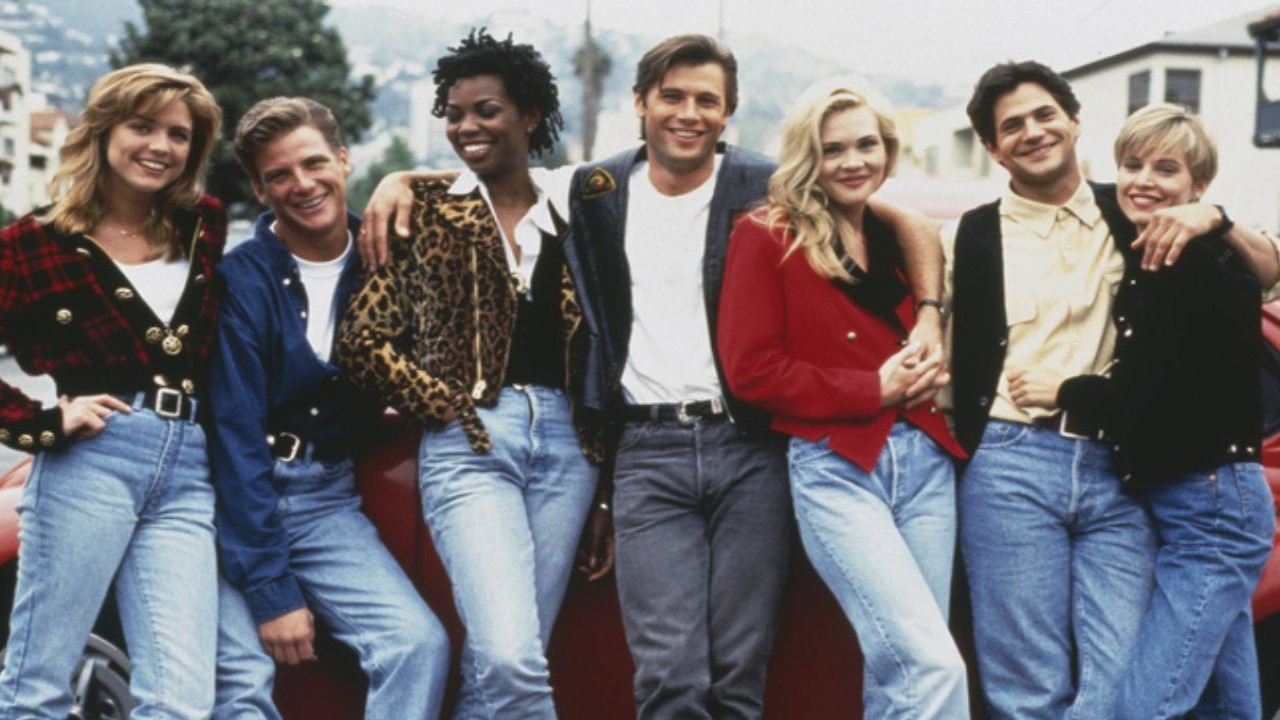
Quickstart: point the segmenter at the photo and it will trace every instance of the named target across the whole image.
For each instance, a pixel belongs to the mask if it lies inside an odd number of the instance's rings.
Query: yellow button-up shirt
[[[1025,423],[1052,412],[1039,408],[1020,408],[1012,401],[1008,387],[1008,374],[1019,369],[1049,369],[1066,378],[1084,374],[1103,374],[1107,369],[1114,350],[1115,330],[1111,315],[1112,302],[1124,272],[1124,261],[1096,204],[1091,187],[1082,180],[1075,194],[1062,206],[1042,204],[1006,191],[1000,206],[1006,319],[1009,328],[1006,354],[990,414],[992,418]],[[956,226],[952,225],[942,238],[946,265],[944,296],[949,307],[952,292]],[[950,392],[942,394],[940,401],[950,406]]]

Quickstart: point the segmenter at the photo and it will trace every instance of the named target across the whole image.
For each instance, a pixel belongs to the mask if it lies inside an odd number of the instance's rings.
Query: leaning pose
[[[913,299],[893,231],[866,204],[892,170],[900,145],[891,119],[851,89],[825,88],[804,99],[786,121],[779,167],[770,181],[766,204],[738,225],[730,241],[717,340],[732,393],[771,412],[773,428],[790,436],[788,463],[792,499],[805,552],[857,631],[865,662],[865,716],[879,718],[968,718],[965,667],[946,626],[956,529],[953,458],[963,455],[931,397],[947,376],[936,353],[926,358],[920,344],[907,341],[919,313],[940,313],[938,299]]]
[[[72,704],[70,680],[109,586],[113,584],[132,661],[131,692],[138,703],[132,718],[208,718],[213,702],[217,604],[213,495],[199,415],[219,299],[211,279],[225,242],[225,217],[219,202],[198,192],[222,115],[210,94],[196,78],[161,65],[135,65],[106,74],[93,85],[79,126],[68,135],[54,182],[54,205],[0,230],[0,337],[26,372],[52,376],[60,400],[45,408],[8,384],[0,383],[0,442],[37,455],[18,510],[21,517],[19,573],[5,668],[0,678],[0,718],[66,720]]]
[[[391,243],[390,262],[372,275],[353,298],[339,337],[339,355],[354,379],[424,426],[419,455],[419,478],[425,519],[449,576],[466,635],[461,664],[462,682],[454,718],[555,718],[545,652],[595,490],[601,445],[567,393],[580,369],[584,326],[575,286],[569,280],[562,251],[563,211],[550,201],[544,175],[529,168],[529,157],[552,149],[562,123],[556,87],[548,66],[532,46],[497,40],[481,30],[465,38],[437,63],[435,114],[446,119],[446,135],[467,168],[455,181],[415,181],[411,239]]]
[[[1261,343],[1258,283],[1240,255],[1224,238],[1232,224],[1225,220],[1217,229],[1187,245],[1177,263],[1153,273],[1141,271],[1141,251],[1130,248],[1125,255],[1125,278],[1115,299],[1114,313],[1119,331],[1110,376],[1087,375],[1029,388],[1020,402],[1028,406],[1060,407],[1106,428],[1121,478],[1149,507],[1159,541],[1155,559],[1155,588],[1121,684],[1115,718],[1255,718],[1261,716],[1259,681],[1249,602],[1269,552],[1276,519],[1259,460],[1261,417],[1259,369]],[[1118,207],[1138,231],[1146,228],[1158,210],[1199,200],[1218,169],[1215,145],[1200,119],[1180,107],[1155,104],[1130,116],[1115,143]]]

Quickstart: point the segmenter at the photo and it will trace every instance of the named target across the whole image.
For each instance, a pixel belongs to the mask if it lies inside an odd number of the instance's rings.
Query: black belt
[[[699,419],[710,419],[727,418],[727,408],[725,403],[720,397],[707,400],[686,401],[678,403],[648,404],[634,404],[625,406],[622,411],[623,420],[629,422],[651,422],[676,421],[686,425],[691,425]]]
[[[177,389],[164,387],[155,387],[148,390],[139,392],[131,396],[121,396],[120,399],[134,407],[150,409],[163,418],[196,423],[198,403],[197,399]]]
[[[1065,437],[1093,440],[1101,440],[1104,436],[1103,429],[1095,424],[1086,423],[1064,410],[1050,416],[1034,418],[1033,425],[1053,430]]]
[[[288,432],[278,432],[267,436],[266,442],[273,456],[285,462],[291,462],[299,458],[309,457],[322,462],[335,462],[346,458],[350,453],[350,447],[343,443],[335,443],[327,446],[323,446],[308,441],[296,434]]]

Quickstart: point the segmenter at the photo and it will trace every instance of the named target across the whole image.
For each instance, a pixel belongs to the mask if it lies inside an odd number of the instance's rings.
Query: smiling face
[[[319,129],[310,125],[302,125],[267,143],[257,154],[252,185],[259,200],[273,210],[277,217],[276,233],[297,255],[321,260],[304,249],[310,247],[344,247],[347,230],[346,178],[351,171],[346,148],[332,149]]]
[[[191,147],[193,134],[191,112],[183,101],[175,100],[167,104],[150,116],[134,115],[112,126],[107,138],[106,157],[111,179],[111,191],[149,199],[175,181],[183,173]]]
[[[716,61],[700,64],[675,64],[642,96],[635,96],[635,110],[643,125],[649,161],[671,175],[695,175],[709,172],[713,166],[716,144],[730,117],[726,97],[726,78],[724,68]]]
[[[1024,197],[1047,202],[1057,202],[1064,188],[1073,191],[1079,176],[1075,148],[1079,132],[1079,121],[1069,116],[1050,93],[1037,83],[1024,82],[998,99],[993,106],[995,142],[986,146],[992,157],[1010,173],[1013,190]]]
[[[1117,174],[1117,194],[1120,207],[1128,219],[1141,229],[1149,223],[1154,212],[1161,209],[1191,202],[1203,193],[1206,184],[1194,181],[1185,156],[1166,149],[1134,150],[1122,158]]]
[[[522,112],[508,94],[501,78],[495,75],[478,75],[461,79],[449,90],[445,111],[446,135],[458,156],[483,180],[492,180],[504,177],[511,173],[528,173],[529,136],[539,119],[536,111]]]
[[[822,157],[819,169],[818,185],[828,197],[831,208],[847,215],[859,213],[869,198],[884,182],[888,165],[888,154],[877,117],[866,105],[834,112],[822,122],[820,133]]]

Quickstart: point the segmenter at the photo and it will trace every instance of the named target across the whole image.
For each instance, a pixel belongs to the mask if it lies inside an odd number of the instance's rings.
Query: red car
[[[784,612],[769,672],[765,717],[769,720],[861,717],[861,662],[852,628],[798,548]],[[622,629],[618,600],[611,576],[591,585],[575,576],[565,600],[549,653],[557,709],[563,720],[614,720],[634,717],[631,684],[632,666]],[[359,461],[359,475],[365,510],[380,530],[384,541],[451,632],[456,653],[462,634],[446,576],[422,520],[417,492],[415,459],[419,433],[395,415],[386,416],[385,441],[367,451]],[[318,662],[295,668],[281,668],[276,689],[277,704],[288,720],[353,720],[363,716],[364,679],[353,653],[331,640],[320,640]],[[95,637],[74,681],[83,720],[125,718],[130,704],[127,692],[128,661],[115,645]],[[1264,307],[1266,436],[1263,455],[1267,478],[1280,513],[1280,305],[1280,301]],[[1263,677],[1280,677],[1280,553],[1273,553],[1253,600]],[[17,547],[17,502],[30,465],[24,461],[0,479],[0,608],[7,619]],[[968,657],[966,596],[959,591],[954,613],[956,632]],[[1263,683],[1268,718],[1280,707],[1280,688]],[[104,635],[120,640],[109,616],[103,621]]]

